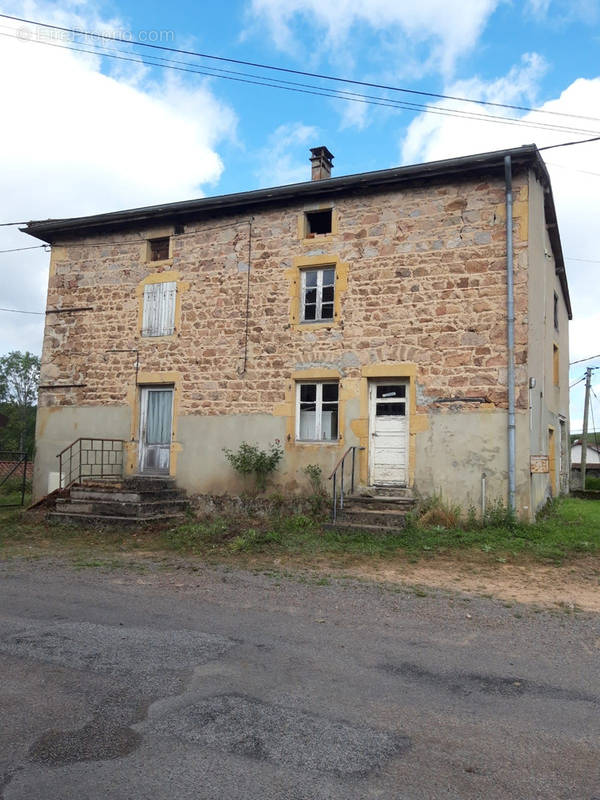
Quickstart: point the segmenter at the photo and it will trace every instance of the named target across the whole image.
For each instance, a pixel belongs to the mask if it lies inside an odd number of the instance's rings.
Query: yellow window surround
[[[315,246],[320,242],[327,241],[333,236],[338,235],[339,223],[338,212],[334,205],[330,202],[317,204],[305,207],[298,215],[297,230],[298,239],[308,245]],[[327,210],[331,209],[331,233],[309,235],[307,217],[307,213]]]
[[[342,318],[341,309],[342,294],[347,290],[348,276],[348,264],[341,261],[338,255],[315,255],[294,257],[291,268],[284,271],[289,282],[290,310],[290,327],[305,331],[313,331],[320,328],[330,328],[338,326]],[[301,322],[302,278],[301,271],[309,269],[324,269],[326,268],[335,268],[334,315],[332,320],[312,322]]]
[[[137,329],[138,335],[142,341],[148,337],[142,337],[143,323],[144,290],[147,285],[168,282],[176,282],[176,287],[174,326],[173,333],[165,336],[151,337],[153,342],[159,341],[165,339],[170,339],[174,336],[178,335],[181,329],[181,314],[182,294],[190,288],[190,283],[181,280],[181,273],[177,271],[166,271],[148,274],[138,285],[136,289],[136,294],[138,298],[138,320]],[[161,262],[151,262],[154,264]]]

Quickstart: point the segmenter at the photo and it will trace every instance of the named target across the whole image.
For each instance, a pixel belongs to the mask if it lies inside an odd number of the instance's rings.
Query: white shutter
[[[142,326],[142,336],[160,336],[169,335],[174,332],[176,282],[163,282],[159,283],[146,285],[144,289],[144,300]]]

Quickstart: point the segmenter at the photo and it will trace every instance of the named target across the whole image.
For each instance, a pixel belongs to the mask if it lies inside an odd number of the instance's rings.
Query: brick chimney
[[[332,164],[334,156],[324,145],[316,148],[311,148],[311,177],[312,181],[325,179],[331,177]]]

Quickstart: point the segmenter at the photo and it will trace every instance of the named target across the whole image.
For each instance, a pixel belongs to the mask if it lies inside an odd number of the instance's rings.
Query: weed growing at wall
[[[224,447],[223,451],[227,459],[236,472],[244,477],[253,476],[256,488],[259,492],[263,492],[266,488],[268,478],[277,468],[283,456],[283,450],[279,440],[275,440],[266,450],[262,450],[256,445],[242,442],[236,452]]]

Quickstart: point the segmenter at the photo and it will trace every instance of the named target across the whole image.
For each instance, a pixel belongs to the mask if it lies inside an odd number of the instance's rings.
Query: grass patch
[[[579,498],[562,498],[547,508],[532,525],[509,518],[501,507],[491,509],[483,525],[472,516],[462,519],[456,509],[445,509],[433,501],[408,520],[406,528],[400,532],[381,534],[359,531],[348,532],[326,528],[319,518],[301,514],[290,515],[275,513],[269,517],[254,518],[235,515],[194,520],[172,527],[150,526],[146,529],[84,528],[75,525],[53,524],[29,517],[20,510],[0,510],[0,553],[6,556],[58,549],[79,555],[79,566],[108,566],[103,554],[130,553],[140,550],[159,553],[172,552],[185,556],[216,557],[221,561],[246,555],[297,556],[313,560],[321,556],[341,559],[403,556],[410,562],[440,554],[450,555],[460,552],[475,552],[492,562],[501,563],[521,556],[539,560],[559,562],[569,557],[600,553],[600,502]]]

